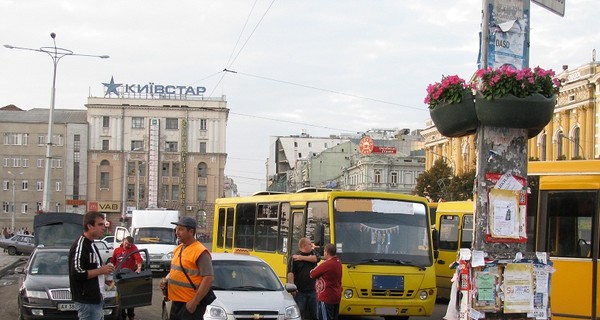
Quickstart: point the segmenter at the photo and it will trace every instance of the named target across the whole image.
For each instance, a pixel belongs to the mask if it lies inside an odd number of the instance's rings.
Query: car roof
[[[228,253],[211,253],[212,260],[215,261],[243,261],[266,262],[260,258],[246,254]]]
[[[40,245],[36,247],[34,251],[44,251],[63,252],[67,252],[71,249],[67,247],[57,246],[48,246]]]

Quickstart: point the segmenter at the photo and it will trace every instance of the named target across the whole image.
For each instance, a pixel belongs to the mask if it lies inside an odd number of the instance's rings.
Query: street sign
[[[531,1],[535,3],[560,16],[564,18],[565,8],[565,4],[566,0],[533,0]]]

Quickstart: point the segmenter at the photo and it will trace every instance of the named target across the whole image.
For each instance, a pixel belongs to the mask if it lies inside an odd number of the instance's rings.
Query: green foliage
[[[470,171],[457,176],[453,176],[451,167],[442,159],[438,159],[431,168],[423,173],[417,178],[417,182],[413,194],[425,197],[429,199],[433,202],[437,202],[441,200],[446,201],[459,201],[472,199],[473,189],[474,185],[475,171]]]

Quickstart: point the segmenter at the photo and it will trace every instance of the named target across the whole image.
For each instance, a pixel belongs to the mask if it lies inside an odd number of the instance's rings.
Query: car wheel
[[[8,254],[11,255],[16,255],[17,253],[17,251],[15,247],[9,247],[8,250]]]

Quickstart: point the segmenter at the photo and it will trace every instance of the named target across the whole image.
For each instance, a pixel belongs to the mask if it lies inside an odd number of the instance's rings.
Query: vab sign
[[[109,201],[100,202],[92,201],[88,201],[88,211],[103,212],[113,212],[120,213],[121,211],[121,205],[119,202]]]

